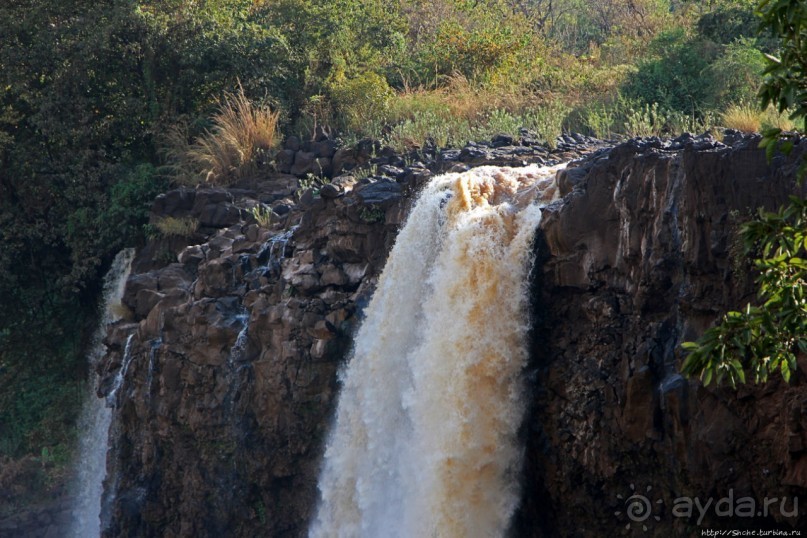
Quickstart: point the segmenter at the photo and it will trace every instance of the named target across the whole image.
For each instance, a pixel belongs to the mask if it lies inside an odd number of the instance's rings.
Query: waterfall
[[[327,445],[319,483],[321,497],[310,537],[467,537],[504,535],[519,499],[518,480],[522,452],[516,440],[524,409],[521,373],[527,361],[528,305],[527,275],[530,267],[533,238],[541,217],[540,203],[555,198],[555,168],[530,167],[515,169],[487,167],[437,177],[424,189],[398,236],[354,344],[353,354],[341,376],[342,386],[334,425]]]
[[[125,249],[118,254],[105,278],[103,292],[104,309],[93,338],[88,356],[90,376],[85,402],[79,422],[79,430],[82,434],[77,451],[76,472],[72,486],[72,490],[75,497],[73,509],[73,524],[68,535],[77,538],[92,538],[100,535],[100,514],[103,483],[106,472],[106,458],[108,443],[108,434],[113,410],[107,407],[105,400],[96,396],[95,389],[97,383],[96,366],[107,351],[103,341],[107,325],[120,319],[123,311],[121,301],[134,254],[134,249]],[[131,335],[127,343],[125,355],[131,356]]]

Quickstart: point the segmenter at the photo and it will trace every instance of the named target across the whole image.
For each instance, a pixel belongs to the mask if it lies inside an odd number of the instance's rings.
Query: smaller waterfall
[[[285,258],[285,252],[288,242],[291,238],[298,227],[299,226],[295,225],[281,233],[270,237],[260,250],[257,257],[260,260],[268,257],[265,268],[269,271],[278,273],[281,269],[282,263]]]
[[[237,336],[236,340],[230,350],[228,357],[228,363],[230,367],[241,361],[246,350],[248,340],[249,320],[249,314],[245,313],[237,316],[238,321],[244,325]]]
[[[82,434],[77,451],[76,472],[72,486],[75,498],[73,510],[73,524],[68,535],[74,538],[93,538],[100,535],[100,514],[103,483],[106,472],[106,459],[108,444],[108,435],[112,412],[107,406],[105,400],[97,397],[94,391],[97,383],[96,366],[107,350],[103,340],[108,325],[120,319],[123,311],[121,301],[134,254],[134,249],[125,249],[118,254],[105,278],[103,295],[104,309],[93,339],[88,356],[90,371],[87,393],[83,410],[79,422],[79,430]],[[115,393],[122,382],[125,367],[131,359],[131,349],[132,336],[127,340],[124,364],[115,380]]]
[[[133,356],[131,349],[134,335],[134,333],[127,338],[121,367],[114,378],[112,387],[106,398],[107,407],[117,407],[117,394],[124,380]]]

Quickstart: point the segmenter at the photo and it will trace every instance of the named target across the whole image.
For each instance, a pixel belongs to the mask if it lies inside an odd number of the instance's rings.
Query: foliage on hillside
[[[7,0],[0,5],[0,296],[0,452],[8,454],[38,453],[43,446],[69,445],[84,372],[81,352],[88,337],[100,286],[98,277],[121,247],[142,242],[147,209],[155,194],[191,173],[201,180],[254,173],[253,161],[237,159],[223,140],[222,103],[243,88],[243,110],[271,112],[278,122],[277,136],[309,133],[317,126],[326,126],[346,140],[369,135],[400,147],[422,144],[426,136],[448,145],[527,127],[550,143],[565,128],[607,137],[708,129],[720,120],[722,111],[753,98],[762,66],[759,50],[773,51],[771,42],[755,36],[751,0],[684,1],[680,0],[230,0],[106,0]],[[180,131],[186,144],[209,161],[203,166],[169,144],[165,134]],[[246,125],[237,114],[229,124]],[[274,142],[259,150],[271,153]]]

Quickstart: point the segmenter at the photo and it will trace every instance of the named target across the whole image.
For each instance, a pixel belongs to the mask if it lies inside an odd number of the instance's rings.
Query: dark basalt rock
[[[374,182],[363,186],[355,191],[365,204],[376,204],[384,206],[388,206],[400,199],[402,191],[401,185],[394,180],[389,178],[381,178]]]
[[[529,378],[530,413],[521,433],[526,444],[522,504],[513,525],[516,537],[617,536],[626,533],[623,499],[646,485],[666,504],[663,522],[649,521],[646,536],[685,535],[694,523],[671,517],[669,509],[676,496],[749,495],[755,497],[793,495],[807,488],[807,393],[802,372],[790,387],[778,381],[740,391],[706,388],[677,376],[681,341],[695,338],[724,311],[753,298],[746,265],[730,249],[739,217],[760,204],[773,209],[793,190],[797,156],[768,164],[752,138],[741,138],[728,147],[704,136],[675,140],[641,139],[597,152],[570,167],[560,178],[564,199],[548,207],[536,242],[537,264],[532,284],[534,340]],[[210,205],[242,218],[177,247],[173,262],[152,263],[158,241],[140,250],[124,301],[133,312],[126,322],[111,328],[102,391],[119,370],[127,336],[133,333],[133,356],[115,413],[104,536],[304,536],[317,499],[317,475],[338,389],[337,373],[396,234],[420,185],[431,175],[455,166],[468,167],[459,155],[509,156],[510,162],[578,157],[598,145],[572,134],[558,151],[506,140],[423,156],[423,166],[401,167],[403,177],[357,180],[345,174],[319,190],[304,193],[267,227],[260,229],[246,211],[257,203],[246,190],[229,195],[201,189],[192,195],[168,193],[154,208],[162,217],[169,210],[200,216]],[[380,158],[386,166],[399,157],[384,154],[372,140],[334,154],[334,170]],[[711,516],[708,527],[739,528],[737,519],[727,522]],[[758,526],[776,523],[770,518],[747,522]]]
[[[655,139],[635,140],[585,159],[559,176],[564,200],[545,211],[538,256],[543,258],[534,289],[537,324],[533,357],[535,375],[525,472],[525,498],[516,526],[523,537],[624,535],[627,520],[623,499],[650,486],[661,520],[649,519],[643,536],[686,536],[696,521],[672,516],[673,500],[683,496],[718,499],[730,495],[757,499],[803,495],[807,486],[807,457],[802,448],[807,437],[805,365],[790,386],[775,378],[765,386],[732,389],[704,387],[677,374],[683,357],[679,344],[696,338],[727,309],[740,307],[753,298],[748,260],[731,247],[739,225],[755,207],[776,208],[794,191],[798,155],[769,164],[751,136],[728,147],[708,137],[685,136],[671,141]],[[703,518],[702,527],[714,529],[806,528],[805,515],[786,521],[783,517],[721,518],[712,510]]]

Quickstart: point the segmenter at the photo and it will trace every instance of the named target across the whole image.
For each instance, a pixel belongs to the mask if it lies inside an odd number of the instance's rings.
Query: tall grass
[[[713,130],[718,123],[716,113],[712,111],[689,114],[661,106],[657,103],[645,104],[617,93],[614,97],[608,100],[599,100],[580,108],[572,115],[575,119],[570,122],[572,127],[591,134],[596,137],[603,139],[640,136],[676,136],[684,132],[699,133]]]
[[[215,184],[230,184],[255,172],[260,161],[270,161],[273,152],[282,140],[278,130],[279,111],[273,111],[269,107],[255,104],[244,93],[241,85],[234,93],[227,92],[219,102],[218,111],[211,117],[212,127],[189,144],[186,130],[177,127],[166,135],[167,154],[173,174],[180,182],[196,183],[203,181]]]
[[[762,126],[763,114],[756,106],[742,105],[732,105],[721,115],[724,126],[728,128],[748,133],[759,132]]]
[[[198,219],[191,217],[184,217],[180,218],[168,216],[156,221],[153,226],[164,237],[176,236],[183,237],[189,237],[193,235],[199,227],[199,223]]]
[[[748,133],[758,132],[770,128],[777,128],[787,131],[793,130],[795,127],[794,123],[789,118],[789,110],[781,113],[771,106],[765,110],[761,110],[756,106],[744,104],[730,106],[721,116],[721,118],[725,127]]]

